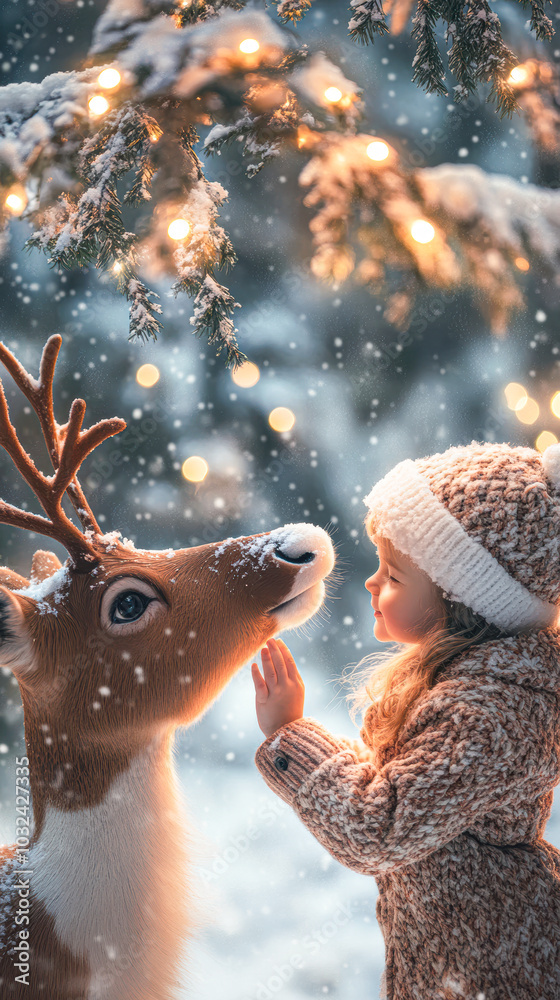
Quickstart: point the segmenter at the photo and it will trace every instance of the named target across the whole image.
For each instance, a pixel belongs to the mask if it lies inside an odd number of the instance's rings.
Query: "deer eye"
[[[155,598],[148,598],[145,594],[133,590],[123,592],[116,598],[111,607],[110,616],[111,623],[130,622],[138,620],[144,612],[148,605]]]
[[[131,576],[127,578],[120,577],[110,583],[102,598],[100,613],[101,626],[114,636],[120,638],[139,632],[156,620],[158,616],[166,613],[167,605],[150,582],[141,578]]]

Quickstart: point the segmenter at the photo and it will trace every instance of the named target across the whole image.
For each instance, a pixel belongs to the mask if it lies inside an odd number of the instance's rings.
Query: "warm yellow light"
[[[526,79],[528,75],[528,70],[522,65],[514,67],[511,71],[507,82],[518,84],[523,83]]]
[[[113,266],[113,271],[116,273],[120,273],[122,270],[122,265],[120,262],[116,262]]]
[[[157,367],[148,363],[141,366],[136,373],[136,379],[139,384],[144,387],[151,387],[156,384],[160,377],[160,373]]]
[[[528,394],[525,389],[520,383],[512,382],[505,387],[504,392],[506,399],[507,405],[510,409],[515,411],[525,406],[528,399]]]
[[[236,371],[232,372],[231,376],[233,381],[237,386],[246,388],[254,385],[260,380],[260,372],[258,366],[251,362],[246,362],[238,367]]]
[[[191,456],[183,462],[181,470],[184,478],[189,481],[194,482],[202,482],[208,473],[209,467],[206,461],[201,456]]]
[[[560,418],[560,392],[556,392],[552,397],[551,401],[550,406],[552,412],[556,417]]]
[[[278,432],[285,432],[291,430],[295,423],[295,416],[289,408],[280,406],[273,409],[270,413],[268,418],[271,428]]]
[[[151,133],[150,136],[150,140],[154,143],[158,141],[159,137],[158,135]]]
[[[520,421],[525,424],[533,424],[538,419],[539,413],[539,407],[535,400],[529,397],[528,397],[524,405],[517,408],[515,412]]]
[[[541,453],[545,451],[545,449],[551,445],[558,443],[558,438],[551,432],[545,430],[539,434],[535,442],[535,446]]]
[[[529,270],[530,266],[529,261],[522,257],[517,257],[514,262],[516,267],[520,270],[525,272]]]
[[[190,224],[185,219],[179,218],[171,222],[168,228],[168,234],[171,239],[179,241],[187,237],[190,230]]]
[[[120,84],[121,80],[120,72],[113,68],[108,68],[101,72],[98,77],[98,84],[105,89],[114,89]]]
[[[25,199],[15,193],[10,193],[5,200],[5,205],[13,215],[20,215],[23,211],[26,205]]]
[[[389,154],[389,148],[385,142],[377,140],[370,143],[367,147],[366,152],[369,158],[375,161],[381,161],[387,158]]]
[[[101,95],[95,95],[89,100],[88,105],[90,113],[95,116],[99,116],[105,113],[109,108],[109,104],[105,97]]]
[[[336,103],[340,101],[342,97],[342,92],[337,88],[333,86],[326,89],[324,93],[326,100],[332,103]]]
[[[239,50],[246,54],[250,54],[256,52],[260,47],[259,42],[255,39],[251,38],[247,38],[242,41],[239,45]]]
[[[430,242],[435,237],[435,229],[430,223],[424,220],[418,219],[413,222],[411,226],[411,235],[415,241],[424,244]]]

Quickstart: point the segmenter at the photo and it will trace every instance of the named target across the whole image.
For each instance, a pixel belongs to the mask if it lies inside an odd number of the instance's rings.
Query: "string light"
[[[116,274],[122,271],[122,264],[119,262],[115,262],[114,267],[113,265],[113,270]]]
[[[528,394],[524,387],[520,384],[515,382],[511,382],[505,387],[504,392],[506,398],[507,406],[512,410],[516,411],[524,406],[528,400]]]
[[[121,75],[115,68],[107,68],[100,73],[98,77],[98,83],[103,89],[107,89],[109,90],[114,89],[121,83]]]
[[[518,418],[523,424],[533,424],[538,418],[540,410],[536,401],[529,397],[528,397],[524,404],[518,407],[515,411]]]
[[[381,161],[387,158],[389,154],[389,147],[385,142],[378,140],[374,140],[367,146],[366,153],[370,159],[377,161]]]
[[[435,233],[434,227],[428,222],[424,220],[418,219],[411,224],[411,234],[414,240],[424,245],[434,239]]]
[[[109,108],[109,104],[105,97],[101,95],[94,95],[88,102],[89,111],[94,116],[99,116],[105,113]]]
[[[527,78],[528,74],[528,70],[522,65],[518,65],[511,70],[508,80],[509,83],[518,84],[525,82]]]
[[[295,423],[295,415],[289,408],[280,406],[273,409],[270,413],[268,419],[270,425],[272,429],[278,432],[286,432],[292,429]]]
[[[167,231],[170,238],[177,241],[183,240],[188,236],[190,229],[190,225],[186,219],[179,218],[172,221],[169,226]]]
[[[529,261],[522,257],[517,257],[514,262],[515,266],[521,271],[526,272],[530,269]]]
[[[9,210],[12,215],[18,216],[22,214],[26,206],[26,199],[15,192],[11,192],[5,199],[5,207]]]
[[[331,103],[338,103],[342,98],[342,92],[338,88],[333,86],[326,89],[324,93],[324,96],[327,101]]]
[[[139,385],[146,388],[149,388],[156,384],[160,377],[160,373],[158,368],[154,365],[148,363],[140,366],[136,373],[136,379]]]
[[[259,50],[260,46],[259,42],[255,39],[251,38],[247,38],[242,41],[239,45],[239,50],[245,54],[251,54]]]
[[[259,381],[260,377],[260,371],[257,365],[251,362],[246,362],[231,373],[232,380],[239,387],[247,388],[251,387]]]
[[[206,461],[200,456],[192,455],[183,462],[181,470],[183,477],[187,480],[193,482],[203,482],[209,471],[209,467]]]
[[[552,397],[550,405],[551,410],[554,415],[560,419],[560,392],[556,392]]]
[[[541,453],[545,451],[546,448],[553,444],[558,443],[558,439],[552,432],[545,430],[539,434],[535,442],[535,446]]]

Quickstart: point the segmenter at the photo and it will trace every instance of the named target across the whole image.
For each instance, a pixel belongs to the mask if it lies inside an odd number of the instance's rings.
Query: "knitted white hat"
[[[468,446],[455,447],[423,459],[402,461],[380,480],[363,500],[370,511],[366,518],[370,535],[388,537],[395,547],[410,557],[443,590],[444,596],[467,606],[506,632],[529,627],[545,627],[555,624],[560,605],[560,444],[550,446],[542,455],[531,448],[473,442]]]

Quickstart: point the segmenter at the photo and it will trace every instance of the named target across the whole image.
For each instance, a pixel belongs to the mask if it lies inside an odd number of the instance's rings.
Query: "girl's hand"
[[[259,727],[267,738],[283,725],[302,717],[305,691],[304,683],[298,671],[294,660],[288,648],[282,640],[270,639],[261,650],[261,656],[264,678],[261,676],[257,663],[252,663],[251,670],[256,692],[256,710]]]

